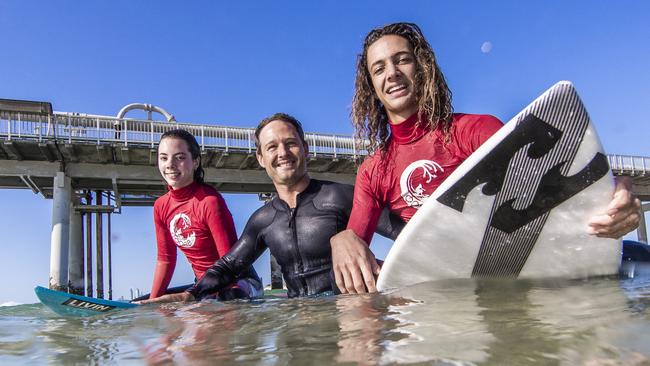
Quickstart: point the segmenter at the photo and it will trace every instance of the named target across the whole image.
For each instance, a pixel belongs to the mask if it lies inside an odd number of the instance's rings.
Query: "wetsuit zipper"
[[[302,273],[304,270],[304,266],[301,255],[298,243],[296,223],[296,217],[298,205],[298,199],[297,197],[296,207],[290,209],[290,214],[289,227],[292,228],[294,241],[294,250],[298,267],[298,273]],[[303,295],[307,294],[307,289],[308,291],[306,280],[300,276],[295,276],[301,283],[303,290]]]

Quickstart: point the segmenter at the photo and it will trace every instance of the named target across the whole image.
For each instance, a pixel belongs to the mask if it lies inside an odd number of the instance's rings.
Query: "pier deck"
[[[30,114],[0,111],[0,188],[28,188],[48,198],[52,196],[53,176],[64,167],[75,189],[110,190],[125,196],[124,204],[129,204],[131,196],[157,196],[165,191],[156,168],[156,147],[162,133],[173,128],[184,128],[195,135],[202,149],[202,164],[206,172],[207,181],[222,191],[249,193],[273,191],[270,181],[255,159],[254,129],[203,124],[174,123],[62,112],[47,114]],[[317,178],[353,183],[357,166],[367,151],[357,149],[355,137],[317,133],[306,133],[311,155],[309,163],[310,174]],[[644,201],[650,200],[650,157],[615,155],[608,155],[613,174],[632,176],[635,193]]]

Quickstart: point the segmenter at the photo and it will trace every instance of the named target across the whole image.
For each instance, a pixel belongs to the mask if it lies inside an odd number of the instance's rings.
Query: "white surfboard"
[[[587,234],[587,221],[595,214],[605,211],[614,191],[614,181],[605,154],[585,108],[571,83],[563,80],[552,87],[506,124],[451,174],[427,200],[401,232],[387,256],[377,282],[378,290],[385,290],[438,279],[482,277],[506,277],[539,278],[550,277],[579,278],[617,273],[621,259],[621,240],[600,238]]]

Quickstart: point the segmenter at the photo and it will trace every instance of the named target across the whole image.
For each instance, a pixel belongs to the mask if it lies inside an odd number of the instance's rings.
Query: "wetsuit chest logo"
[[[170,232],[173,239],[176,244],[180,247],[188,248],[193,246],[196,240],[196,236],[194,231],[190,231],[191,225],[191,221],[189,217],[184,213],[177,213],[172,219],[169,226]]]
[[[408,206],[418,209],[421,207],[425,199],[431,195],[437,186],[436,181],[437,176],[445,170],[436,162],[428,160],[419,160],[410,164],[403,172],[400,179],[400,183],[401,195]]]

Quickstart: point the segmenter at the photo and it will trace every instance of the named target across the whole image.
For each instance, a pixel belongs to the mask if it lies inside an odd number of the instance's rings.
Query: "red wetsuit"
[[[489,115],[454,114],[451,130],[450,142],[444,142],[445,138],[441,129],[432,130],[416,126],[418,112],[400,124],[396,125],[390,124],[391,134],[384,156],[378,150],[361,164],[357,174],[354,193],[353,207],[347,228],[351,229],[368,243],[370,243],[383,207],[388,207],[392,213],[399,215],[407,223],[430,194],[474,151],[503,125],[497,118]]]
[[[151,298],[159,297],[165,293],[172,277],[176,262],[177,254],[177,247],[183,252],[189,261],[197,279],[201,278],[205,272],[209,268],[222,256],[228,251],[237,238],[232,216],[223,198],[213,187],[195,182],[190,185],[177,190],[170,190],[164,195],[156,200],[154,206],[154,219],[158,250],[156,267],[151,294]]]

